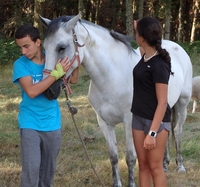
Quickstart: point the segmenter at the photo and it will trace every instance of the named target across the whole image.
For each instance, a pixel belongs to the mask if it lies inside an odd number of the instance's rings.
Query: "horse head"
[[[43,44],[44,49],[46,54],[44,72],[50,72],[51,71],[55,68],[55,65],[58,60],[59,59],[68,56],[71,62],[70,67],[70,68],[66,74],[66,78],[72,73],[73,69],[75,69],[81,62],[83,57],[84,56],[79,53],[79,47],[85,46],[79,44],[77,38],[74,28],[80,18],[80,14],[79,14],[75,16],[62,16],[56,19],[52,20],[45,18],[40,15],[39,16],[43,24],[46,28],[46,37]],[[44,78],[46,77],[45,73],[44,74]]]

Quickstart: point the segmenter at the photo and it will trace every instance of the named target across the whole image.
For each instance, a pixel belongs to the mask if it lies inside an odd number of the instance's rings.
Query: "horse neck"
[[[83,49],[83,57],[82,64],[88,74],[93,80],[99,77],[103,77],[110,76],[112,73],[113,66],[115,66],[115,71],[117,71],[120,66],[121,60],[123,55],[127,57],[128,53],[125,48],[119,55],[119,51],[123,44],[121,44],[112,38],[112,37],[107,30],[99,27],[89,26],[91,25],[86,25],[85,27],[87,28],[88,32],[84,29],[85,30],[80,32],[85,34],[84,38],[82,38],[82,41],[84,41],[85,45]],[[108,74],[109,71],[109,75]]]

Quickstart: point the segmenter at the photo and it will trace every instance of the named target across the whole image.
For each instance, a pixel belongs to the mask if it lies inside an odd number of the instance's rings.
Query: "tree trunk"
[[[191,33],[190,42],[193,42],[195,38],[195,32],[196,28],[195,28],[197,21],[198,8],[199,4],[198,6],[198,0],[196,0],[192,3],[194,3],[193,6],[193,12],[194,10],[193,19]]]
[[[133,33],[133,0],[126,0],[126,33],[127,35],[131,35],[132,37]]]
[[[179,22],[178,27],[178,41],[181,42],[183,41],[183,17],[182,19],[183,12],[183,8],[184,4],[183,6],[183,0],[180,0],[179,12],[178,17]]]
[[[79,14],[81,11],[81,16],[84,20],[85,18],[85,10],[86,12],[83,0],[79,0],[78,3],[78,8]]]
[[[98,20],[99,15],[100,5],[102,2],[99,1],[101,0],[97,0],[96,9],[95,19],[95,23],[98,24],[99,23]]]
[[[20,25],[22,18],[22,13],[23,13],[21,4],[20,0],[16,0],[14,5],[13,6],[13,16],[5,22],[3,27],[2,32],[5,36],[9,38],[10,37],[14,35],[15,31]]]
[[[143,17],[143,12],[144,0],[139,0],[139,4],[138,13],[138,17],[139,19]]]
[[[43,2],[45,2],[45,0],[35,0],[34,7],[34,25],[37,29],[38,27],[39,32],[42,33],[43,33],[43,27],[42,23],[39,18],[38,14],[41,14],[39,15],[43,16]]]
[[[167,0],[165,3],[165,25],[164,38],[168,40],[170,39],[170,23],[171,19],[170,21],[171,15],[171,0]]]

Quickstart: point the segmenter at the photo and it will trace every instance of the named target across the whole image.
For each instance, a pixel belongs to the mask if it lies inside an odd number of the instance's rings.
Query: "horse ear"
[[[81,13],[79,13],[79,14],[70,19],[70,20],[63,25],[65,27],[66,31],[72,30],[76,24],[79,19],[80,19],[81,15]]]
[[[39,17],[42,22],[42,23],[46,28],[48,26],[51,21],[51,20],[48,19],[43,17],[39,14],[38,15]]]

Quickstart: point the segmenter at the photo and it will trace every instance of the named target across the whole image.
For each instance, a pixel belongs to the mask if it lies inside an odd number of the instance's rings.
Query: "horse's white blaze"
[[[126,146],[127,148],[126,159],[129,169],[129,187],[135,187],[134,176],[134,167],[136,160],[136,155],[132,138],[132,128],[131,130],[132,115],[130,111],[133,91],[133,82],[132,71],[134,67],[138,62],[141,57],[138,49],[131,52],[127,50],[127,46],[116,39],[114,39],[106,29],[86,21],[77,22],[79,15],[71,19],[69,24],[64,23],[59,25],[56,32],[56,30],[47,37],[44,42],[44,46],[46,53],[46,61],[45,68],[51,70],[53,69],[58,58],[62,58],[68,55],[71,60],[75,52],[75,47],[71,29],[74,28],[79,44],[85,44],[85,47],[78,47],[81,62],[91,79],[91,81],[88,94],[89,100],[97,115],[97,119],[107,142],[113,173],[113,186],[121,187],[121,182],[119,172],[118,162],[117,145],[114,128],[117,123],[123,122],[125,126],[126,138]],[[187,112],[186,107],[190,100],[192,87],[192,68],[190,60],[185,51],[178,45],[176,43],[164,40],[163,43],[163,48],[166,48],[170,54],[172,62],[172,71],[174,72],[174,76],[170,75],[168,99],[170,106],[175,108],[175,135],[177,147],[177,157],[178,169],[184,171],[184,168],[182,164],[182,157],[180,149],[182,126],[185,120]],[[73,69],[78,66],[77,61],[65,76],[69,76]],[[61,54],[58,50],[64,46],[65,48]],[[164,158],[169,160],[167,151]],[[47,26],[50,22],[46,22]],[[166,167],[167,160],[164,166]]]

